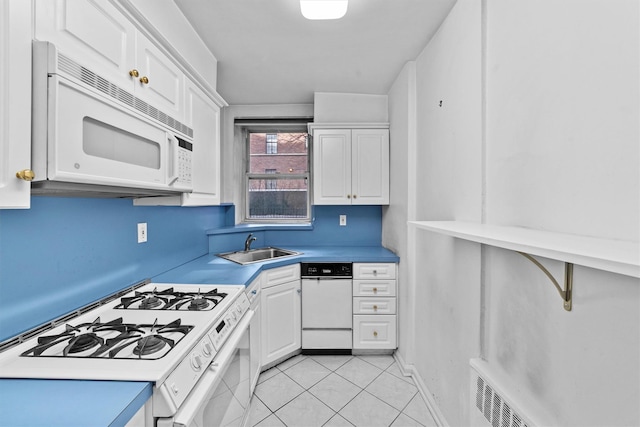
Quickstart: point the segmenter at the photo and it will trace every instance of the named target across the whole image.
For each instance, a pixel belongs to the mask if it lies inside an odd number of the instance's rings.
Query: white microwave
[[[50,42],[33,42],[33,103],[32,134],[32,168],[35,174],[31,187],[48,195],[50,191],[74,193],[78,190],[89,193],[114,193],[125,196],[167,194],[192,192],[192,158],[193,146],[191,129],[89,69],[83,67],[61,53]]]

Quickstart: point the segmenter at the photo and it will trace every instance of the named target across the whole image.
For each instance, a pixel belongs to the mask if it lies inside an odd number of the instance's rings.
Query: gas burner
[[[121,298],[120,304],[116,305],[115,308],[126,309],[135,309],[150,310],[154,309],[159,310],[163,310],[174,296],[175,293],[172,287],[165,290],[158,292],[156,287],[151,291],[139,292],[135,292],[134,296]]]
[[[144,359],[158,359],[167,354],[194,326],[181,325],[181,320],[177,319],[166,325],[158,325],[156,320],[152,325],[144,324],[131,324],[123,323],[122,317],[102,324],[99,317],[94,322],[81,324],[76,326],[65,325],[65,332],[55,335],[38,337],[38,345],[22,353],[22,357],[60,357],[93,358]]]
[[[158,335],[151,335],[142,338],[137,341],[137,345],[133,350],[134,355],[142,356],[152,354],[162,349],[165,345],[170,344],[168,345],[173,346],[173,341],[164,338]]]

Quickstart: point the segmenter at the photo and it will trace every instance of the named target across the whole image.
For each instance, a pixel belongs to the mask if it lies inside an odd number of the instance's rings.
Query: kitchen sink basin
[[[247,251],[239,251],[217,254],[218,257],[243,265],[257,262],[273,260],[274,259],[291,256],[300,255],[301,253],[284,249],[273,247],[266,247],[264,248],[254,249]]]

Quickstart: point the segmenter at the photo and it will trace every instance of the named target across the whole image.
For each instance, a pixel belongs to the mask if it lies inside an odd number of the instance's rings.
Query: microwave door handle
[[[178,156],[179,158],[178,149],[178,141],[176,137],[172,135],[168,135],[169,151],[171,152],[170,159],[170,166],[169,171],[168,181],[167,185],[173,185],[178,178]]]

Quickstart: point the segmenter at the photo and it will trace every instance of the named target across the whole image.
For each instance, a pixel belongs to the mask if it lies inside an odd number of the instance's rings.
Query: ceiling
[[[416,58],[433,35],[457,0],[350,0],[346,16],[340,20],[324,21],[310,21],[301,16],[298,0],[174,0],[218,60],[218,92],[230,105],[279,104],[313,103],[313,92],[336,92],[378,94],[386,94],[405,63]]]

